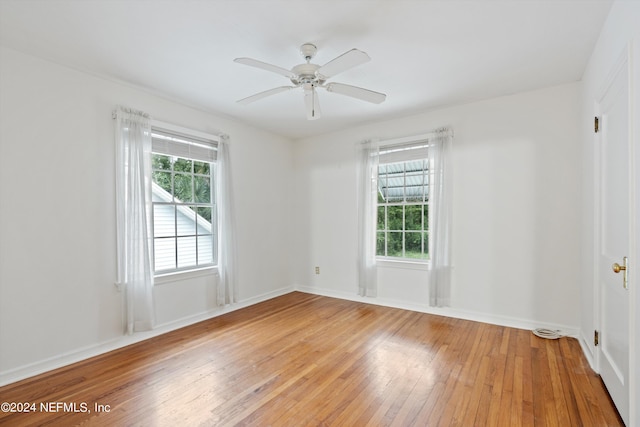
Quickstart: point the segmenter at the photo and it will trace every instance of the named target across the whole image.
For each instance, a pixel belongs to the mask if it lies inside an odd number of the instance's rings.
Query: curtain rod
[[[214,134],[191,129],[165,122],[160,121],[152,118],[146,113],[128,108],[119,106],[112,111],[112,119],[117,119],[119,110],[126,113],[139,113],[149,119],[151,127],[153,127],[170,132],[174,132],[183,135],[197,137],[218,142],[225,139],[228,144],[229,140],[229,135],[222,133],[218,133]]]
[[[118,112],[122,112],[128,114],[138,114],[143,117],[147,119],[151,119],[150,118],[149,114],[143,111],[120,106],[117,107],[117,108],[112,111],[112,119],[117,119],[118,117]]]
[[[452,128],[448,127],[441,127],[428,132],[423,134],[416,135],[398,138],[389,139],[383,140],[379,140],[379,146],[383,146],[401,144],[405,143],[418,141],[423,140],[427,140],[434,137],[443,132],[447,132],[449,136],[453,137],[453,132]]]
[[[229,137],[224,134],[213,134],[199,131],[191,129],[165,122],[160,121],[155,119],[151,119],[151,127],[155,127],[161,130],[169,131],[188,136],[193,136],[218,142],[223,139]]]

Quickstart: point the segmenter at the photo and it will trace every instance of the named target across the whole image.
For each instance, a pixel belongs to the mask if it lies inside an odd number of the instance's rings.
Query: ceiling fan
[[[316,88],[321,88],[331,92],[340,94],[377,104],[382,103],[386,98],[385,94],[346,84],[332,82],[326,83],[328,79],[340,73],[369,61],[370,57],[364,52],[357,49],[352,49],[321,66],[310,62],[317,52],[316,46],[310,43],[305,43],[299,48],[306,62],[295,66],[290,70],[253,59],[244,57],[233,60],[238,63],[266,70],[289,78],[293,86],[282,86],[267,90],[242,99],[236,102],[243,104],[248,104],[266,97],[300,87],[304,90],[304,95],[307,117],[308,121],[320,118],[321,114]]]

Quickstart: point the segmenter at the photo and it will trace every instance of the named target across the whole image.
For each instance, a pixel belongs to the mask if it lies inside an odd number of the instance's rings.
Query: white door
[[[598,276],[600,288],[600,342],[599,367],[601,376],[621,416],[628,426],[629,420],[629,357],[630,301],[629,292],[624,280],[628,270],[623,270],[625,257],[630,253],[630,178],[629,85],[628,61],[626,54],[615,68],[603,91],[598,103],[599,127],[597,142],[599,146],[599,211]],[[614,263],[622,267],[614,268]]]

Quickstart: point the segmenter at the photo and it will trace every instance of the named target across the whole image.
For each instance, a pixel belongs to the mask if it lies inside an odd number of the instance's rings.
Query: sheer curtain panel
[[[229,150],[229,141],[227,136],[222,136],[218,145],[217,162],[217,178],[216,183],[218,210],[218,230],[219,242],[218,246],[219,250],[218,265],[220,277],[217,293],[217,304],[220,306],[237,302],[237,290],[235,284],[235,219],[233,213],[233,198],[231,176],[231,170]]]
[[[359,295],[373,297],[377,296],[376,242],[378,171],[379,150],[377,141],[368,141],[361,144],[358,151],[358,215],[359,219],[358,242],[358,277]]]
[[[126,316],[126,330],[128,334],[138,331],[150,330],[154,326],[153,281],[150,226],[151,222],[151,130],[149,116],[142,112],[119,107],[115,112],[116,124],[116,171],[117,279],[125,294]]]
[[[430,186],[431,216],[430,220],[431,228],[430,232],[431,248],[431,265],[429,282],[431,306],[449,306],[450,302],[452,265],[451,258],[452,208],[452,131],[447,128],[436,130],[433,137],[429,139],[429,158],[433,176],[433,181]]]

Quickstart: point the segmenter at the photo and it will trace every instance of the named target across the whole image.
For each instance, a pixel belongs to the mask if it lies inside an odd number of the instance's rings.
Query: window
[[[163,130],[152,128],[152,189],[153,249],[154,269],[155,275],[202,268],[215,265],[217,260],[216,200],[215,189],[216,149],[213,141],[204,140],[190,136],[174,134]]]
[[[380,153],[378,171],[378,187],[376,241],[376,256],[393,259],[402,259],[426,262],[429,258],[429,193],[430,171],[426,142],[408,146],[381,148]]]

